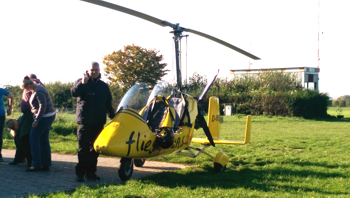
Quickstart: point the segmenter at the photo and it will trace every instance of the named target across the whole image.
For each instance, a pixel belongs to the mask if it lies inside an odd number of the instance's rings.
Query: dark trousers
[[[22,144],[23,152],[24,155],[27,160],[27,164],[29,168],[31,165],[32,159],[31,150],[30,139],[30,135],[28,134],[29,135],[25,135],[20,138],[21,144]]]
[[[20,131],[17,130],[15,137],[14,136],[14,141],[16,146],[16,150],[15,155],[14,162],[20,162],[24,161],[25,157],[24,150],[21,140],[20,135]]]
[[[32,157],[31,153],[30,140],[30,135],[28,134],[21,137],[18,136],[21,136],[16,134],[15,138],[16,150],[14,161],[15,162],[21,162],[25,160],[26,158],[28,167],[32,166],[31,165]]]
[[[16,151],[15,155],[14,162],[20,162],[24,160],[24,158],[26,158],[28,167],[32,166],[31,165],[32,159],[30,141],[30,134],[31,128],[33,121],[33,116],[31,112],[27,112],[22,115],[20,120],[18,129],[16,132],[15,141],[16,147]]]
[[[78,163],[76,166],[76,175],[79,176],[83,176],[87,173],[88,174],[97,172],[96,171],[97,163],[97,159],[99,155],[94,149],[93,146],[94,142],[102,130],[104,126],[103,124],[79,124],[77,132],[77,138],[79,147],[78,152]]]
[[[2,154],[1,154],[3,142],[3,133],[5,121],[5,116],[0,116],[0,159],[2,159]]]

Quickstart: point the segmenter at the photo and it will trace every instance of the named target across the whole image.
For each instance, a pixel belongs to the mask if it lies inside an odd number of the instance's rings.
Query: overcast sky
[[[232,44],[261,58],[261,60],[254,61],[226,47],[199,36],[188,33],[188,40],[182,39],[183,59],[183,65],[187,63],[189,77],[194,72],[210,76],[220,68],[220,77],[229,76],[229,69],[247,69],[250,60],[252,69],[284,67],[317,67],[318,31],[320,31],[320,91],[329,93],[330,97],[338,97],[342,95],[349,95],[348,82],[349,61],[347,59],[349,52],[348,48],[350,44],[350,31],[348,27],[350,1],[344,0],[320,0],[320,7],[318,0],[244,0],[228,0],[224,1],[194,0],[190,1],[180,0],[176,1],[154,0],[150,1],[138,0],[111,0],[110,2],[135,10],[172,23],[179,23],[183,27],[193,29],[213,36]],[[7,84],[19,84],[25,75],[29,73],[35,73],[45,83],[52,81],[70,82],[80,78],[85,70],[89,68],[92,60],[102,63],[103,56],[121,49],[126,45],[134,44],[145,48],[159,50],[164,56],[170,70],[173,66],[174,54],[171,28],[163,27],[129,15],[78,0],[13,0],[11,1],[0,1],[0,47],[1,71],[0,86]]]

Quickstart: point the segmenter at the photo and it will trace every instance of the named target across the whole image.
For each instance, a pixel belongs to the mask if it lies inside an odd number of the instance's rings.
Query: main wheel
[[[144,165],[145,161],[145,159],[134,159],[134,165],[137,167],[142,167]]]
[[[125,181],[131,178],[133,171],[133,160],[130,158],[122,158],[120,162],[120,168],[119,166],[118,174],[121,180],[124,181]]]
[[[214,170],[216,173],[220,172],[224,172],[226,170],[226,166],[223,166],[219,163],[214,163]]]

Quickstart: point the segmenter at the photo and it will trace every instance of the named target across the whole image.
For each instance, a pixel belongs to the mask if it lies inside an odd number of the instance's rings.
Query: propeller
[[[203,37],[211,40],[225,46],[238,52],[255,60],[260,60],[260,58],[254,55],[226,42],[214,37],[198,31],[186,28],[181,27],[177,24],[173,24],[164,20],[159,19],[143,13],[127,8],[114,4],[105,1],[95,0],[81,0],[83,1],[98,5],[115,10],[143,19],[161,26],[166,27],[166,26],[170,27],[174,29],[174,31],[183,32],[183,31],[192,33]]]
[[[218,72],[213,78],[206,86],[199,97],[197,101],[198,108],[198,112],[197,119],[196,117],[199,127],[202,127],[211,145],[215,147],[215,143],[214,142],[211,134],[204,117],[202,113],[203,111],[203,109],[199,103],[203,98],[216,79],[219,73],[219,69]]]
[[[196,121],[200,128],[201,127],[202,127],[204,132],[206,135],[210,143],[214,148],[215,146],[215,144],[213,140],[212,136],[208,127],[205,119],[201,112],[203,111],[202,107],[198,104],[198,114],[196,118]]]
[[[218,69],[218,72],[213,78],[210,82],[211,83],[208,83],[202,92],[197,101],[197,102],[201,101],[204,96],[212,85],[216,79],[217,75],[218,77],[219,71]]]

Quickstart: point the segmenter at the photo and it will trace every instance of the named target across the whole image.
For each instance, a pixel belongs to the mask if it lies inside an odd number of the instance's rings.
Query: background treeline
[[[345,95],[343,96],[342,96],[336,99],[332,100],[331,106],[332,105],[334,107],[350,107],[350,95]]]
[[[240,114],[264,115],[285,116],[298,116],[306,118],[327,117],[327,107],[332,103],[328,95],[314,90],[302,89],[300,83],[295,80],[295,76],[291,73],[268,72],[264,72],[251,76],[243,76],[242,78],[230,79],[217,79],[204,98],[202,106],[207,110],[208,104],[208,98],[213,95],[219,97],[222,111],[224,108],[224,104],[231,104],[233,107],[233,114]],[[55,108],[75,109],[76,99],[71,97],[70,90],[73,86],[73,82],[68,83],[54,82],[45,85],[52,97]],[[199,96],[206,85],[207,81],[205,77],[195,73],[189,80],[187,87],[187,93],[193,96]],[[113,99],[112,106],[116,108],[125,92],[125,90],[117,84],[109,84]],[[19,86],[5,86],[15,97],[15,105],[19,108],[22,91]]]
[[[52,83],[44,84],[46,88],[49,92],[52,98],[53,103],[55,107],[55,108],[60,109],[71,110],[75,110],[76,106],[76,98],[73,98],[70,91],[74,84],[74,82],[63,83],[58,81]],[[117,84],[117,85],[109,83],[109,85],[113,100],[112,103],[113,107],[116,108],[123,96],[126,91]],[[4,88],[11,92],[14,96],[15,97],[14,106],[18,109],[20,108],[20,104],[23,90],[19,86],[5,85]],[[5,102],[5,105],[7,105],[7,102]],[[6,97],[5,100],[7,100]]]

